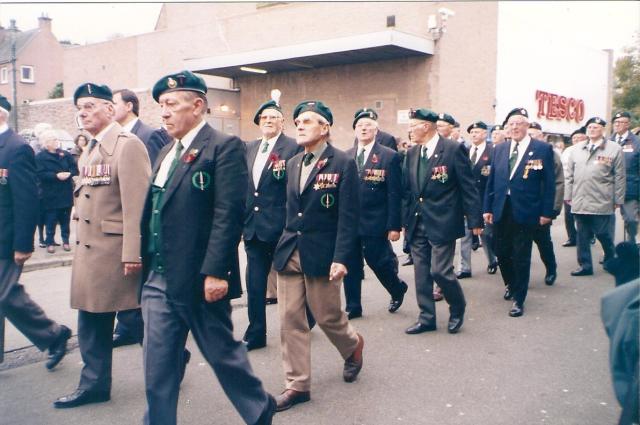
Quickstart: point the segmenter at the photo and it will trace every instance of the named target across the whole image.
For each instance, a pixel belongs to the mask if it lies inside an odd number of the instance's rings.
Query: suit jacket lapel
[[[274,147],[273,147],[269,156],[263,167],[258,184],[258,188],[264,183],[268,174],[273,166],[272,161],[269,159],[275,154],[280,160],[284,146],[284,142],[282,140],[284,135],[281,133],[275,143]]]
[[[362,169],[360,173],[360,177],[363,178],[366,169],[369,169],[374,168],[374,164],[373,159],[375,154],[376,160],[376,162],[379,162],[379,147],[378,143],[374,141],[371,150],[367,159],[364,164]]]
[[[0,148],[4,148],[4,145],[5,147],[7,141],[13,133],[13,130],[9,129],[8,130],[1,134],[0,135]]]
[[[255,143],[250,149],[247,154],[247,166],[249,174],[249,179],[252,186],[256,190],[255,184],[253,180],[253,166],[261,143],[261,139],[257,139],[258,143]]]
[[[299,189],[300,185],[300,178],[302,162],[303,155],[297,155],[291,162],[291,169],[294,170],[293,179],[293,185],[296,196],[299,200],[301,194]]]
[[[161,165],[165,158],[169,153],[175,144],[175,140],[172,140],[172,142],[162,149],[159,153],[154,165],[151,175],[151,182],[152,184],[154,182]]]
[[[513,172],[513,177],[510,176],[510,180],[523,173],[523,169],[529,157],[533,155],[532,141],[530,141],[528,146],[520,162],[516,168],[516,170],[514,174]]]
[[[421,182],[420,193],[423,193],[426,189],[431,181],[431,175],[428,171],[439,165],[443,161],[443,157],[444,145],[442,137],[439,138],[433,153],[429,159],[427,163],[427,171],[425,181]]]
[[[333,147],[328,143],[327,146],[322,154],[320,158],[315,164],[303,188],[302,193],[304,193],[315,179],[320,170],[324,169],[329,162],[331,157],[333,156]],[[324,163],[319,167],[321,161]]]

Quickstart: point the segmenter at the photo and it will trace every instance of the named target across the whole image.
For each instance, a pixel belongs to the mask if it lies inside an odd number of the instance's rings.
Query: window
[[[4,67],[0,69],[0,84],[4,84],[8,83],[8,68],[6,67]]]
[[[29,83],[33,83],[35,82],[34,71],[34,67],[32,66],[21,66],[20,69],[20,81],[23,82]]]

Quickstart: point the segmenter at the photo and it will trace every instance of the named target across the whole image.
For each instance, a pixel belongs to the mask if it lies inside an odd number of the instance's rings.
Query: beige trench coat
[[[150,161],[144,145],[136,136],[123,130],[119,123],[115,123],[91,152],[85,150],[79,160],[80,175],[76,182],[74,194],[77,219],[77,243],[72,269],[71,308],[97,313],[132,309],[138,307],[139,273],[124,277],[123,262],[140,262],[140,222],[150,176]],[[99,185],[90,185],[85,176],[91,172],[90,166],[110,166],[110,182]]]

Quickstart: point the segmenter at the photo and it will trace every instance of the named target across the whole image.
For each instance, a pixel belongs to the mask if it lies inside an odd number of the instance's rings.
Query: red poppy
[[[375,164],[379,162],[378,158],[376,154],[373,154],[371,162],[374,164]]]
[[[279,155],[277,153],[273,152],[269,155],[269,161],[273,164],[277,163],[280,159]]]
[[[317,167],[318,169],[322,169],[327,162],[327,158],[326,158],[322,160],[317,162]]]
[[[186,163],[190,163],[194,161],[196,159],[199,152],[199,150],[197,149],[191,149],[184,157],[183,161]]]

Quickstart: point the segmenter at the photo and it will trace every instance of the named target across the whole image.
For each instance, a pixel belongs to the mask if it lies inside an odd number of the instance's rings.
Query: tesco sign
[[[580,124],[584,118],[585,110],[585,105],[583,100],[551,93],[540,90],[537,90],[535,95],[538,108],[537,117],[540,118],[544,117],[548,119],[574,121]]]

